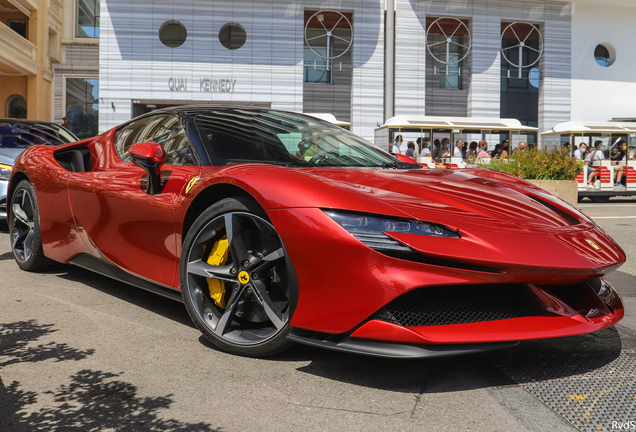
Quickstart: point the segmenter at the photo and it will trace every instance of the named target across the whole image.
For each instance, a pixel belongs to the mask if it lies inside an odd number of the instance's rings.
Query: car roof
[[[12,139],[20,136],[25,137],[35,132],[40,139],[47,140],[47,135],[54,140],[42,143],[45,144],[59,145],[76,141],[79,139],[72,132],[57,123],[35,120],[18,119],[10,118],[0,118],[0,147],[5,148],[10,148],[16,146]],[[32,145],[36,143],[30,139],[26,139],[27,145]]]
[[[242,111],[263,112],[273,111],[282,113],[287,112],[291,114],[309,117],[309,115],[282,110],[249,106],[226,105],[218,104],[197,104],[193,105],[180,105],[163,108],[155,110],[138,117],[139,118],[162,113],[174,113],[183,115],[190,118],[195,117],[200,114],[216,110],[233,111]]]
[[[36,120],[19,119],[13,118],[0,118],[0,123],[19,124],[24,124],[28,125],[37,124],[46,124],[60,126],[61,128],[61,125],[57,124],[58,123]]]

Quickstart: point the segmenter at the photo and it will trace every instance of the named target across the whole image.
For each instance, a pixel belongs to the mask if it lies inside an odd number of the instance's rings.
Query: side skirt
[[[182,297],[180,292],[148,281],[128,273],[121,269],[111,262],[105,261],[87,254],[81,254],[71,260],[70,264],[89,270],[114,279],[163,296],[182,303]]]

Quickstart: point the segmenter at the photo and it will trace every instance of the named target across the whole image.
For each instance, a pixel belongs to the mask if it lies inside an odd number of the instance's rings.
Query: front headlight
[[[3,181],[8,181],[11,174],[12,169],[12,165],[0,164],[0,181],[5,180]]]
[[[460,238],[460,235],[446,227],[436,224],[399,218],[383,217],[372,215],[342,211],[325,210],[325,213],[337,223],[366,245],[373,249],[409,251],[412,249],[392,239],[384,233],[402,233],[437,237],[456,238]]]

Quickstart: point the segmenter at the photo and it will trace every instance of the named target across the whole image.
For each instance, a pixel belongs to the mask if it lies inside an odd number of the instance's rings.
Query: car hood
[[[395,215],[405,215],[418,220],[439,223],[453,229],[485,230],[489,231],[544,232],[561,233],[589,229],[594,226],[592,221],[569,205],[557,199],[543,190],[521,180],[512,179],[511,186],[485,178],[469,171],[455,170],[423,170],[361,169],[307,169],[312,175],[321,177],[333,186],[356,191],[359,195],[371,198],[379,204],[387,205],[396,210]],[[345,210],[358,210],[356,201],[352,200]],[[363,207],[368,211],[368,204]]]
[[[15,160],[26,148],[0,148],[0,163],[9,165],[13,165]]]

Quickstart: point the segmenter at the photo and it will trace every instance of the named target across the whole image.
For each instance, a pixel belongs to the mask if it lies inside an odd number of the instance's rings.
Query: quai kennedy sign
[[[236,80],[234,79],[222,79],[202,78],[198,80],[198,88],[200,92],[219,93],[233,93],[235,88]],[[184,92],[192,90],[192,83],[188,81],[188,79],[184,77],[170,77],[168,81],[168,87],[171,92]]]

